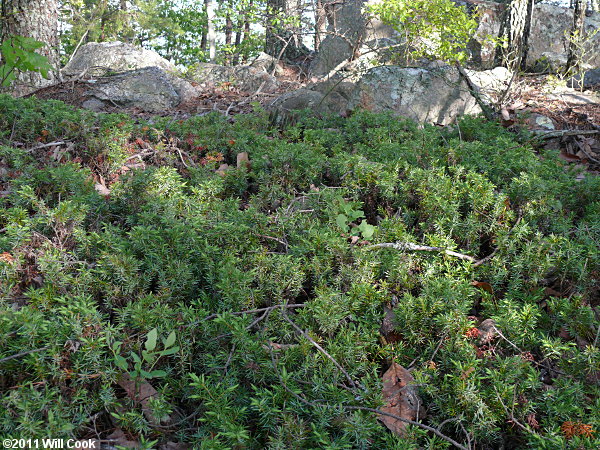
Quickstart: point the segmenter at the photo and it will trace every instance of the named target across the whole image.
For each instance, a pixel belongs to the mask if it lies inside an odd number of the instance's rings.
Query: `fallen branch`
[[[0,359],[0,364],[8,361],[14,359],[30,354],[39,352],[47,350],[50,347],[48,346],[44,347],[31,350],[21,352],[14,355],[10,356]]]
[[[549,139],[568,136],[578,136],[595,135],[600,134],[600,130],[557,130],[555,131],[551,131],[546,133],[542,133],[536,136],[536,138],[545,139]]]
[[[305,306],[305,304],[280,304],[278,305],[250,310],[232,312],[228,313],[235,316],[265,312],[270,312],[276,309],[288,309],[300,308]],[[228,312],[224,312],[222,313],[215,313],[197,321],[190,323],[184,326],[193,326],[208,320],[212,320],[218,317],[220,315]]]
[[[304,331],[289,318],[285,309],[283,309],[282,314],[283,318],[291,324],[294,329],[298,332],[305,338],[316,348],[322,353],[343,373],[350,384],[354,388],[360,387],[352,378],[346,370],[321,346]]]
[[[391,248],[402,251],[418,251],[437,252],[441,252],[451,256],[457,257],[461,259],[470,261],[476,263],[479,261],[471,256],[456,252],[440,247],[435,247],[419,245],[411,243],[405,242],[400,242],[398,243],[386,243],[376,244],[366,247],[366,249],[383,248]]]
[[[56,146],[63,145],[67,143],[64,141],[54,141],[56,142],[52,142],[43,144],[39,144],[33,147],[26,150],[27,152],[31,152],[39,149]]]

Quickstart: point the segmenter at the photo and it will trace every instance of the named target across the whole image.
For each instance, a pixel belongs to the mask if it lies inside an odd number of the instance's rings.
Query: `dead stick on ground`
[[[283,318],[291,324],[295,330],[301,334],[304,337],[316,348],[322,353],[343,373],[350,384],[353,388],[359,387],[345,369],[321,346],[287,316],[287,312],[283,308],[282,313]]]
[[[461,259],[470,261],[475,263],[479,260],[471,256],[449,250],[444,248],[438,247],[434,247],[419,245],[411,243],[405,242],[399,242],[397,243],[385,243],[377,244],[366,247],[366,249],[383,248],[391,248],[402,251],[416,251],[437,252],[441,252],[451,256],[457,257]]]
[[[40,348],[26,351],[18,353],[14,355],[10,356],[0,359],[0,364],[8,361],[14,359],[30,354],[43,351],[48,349],[50,347],[48,346]]]

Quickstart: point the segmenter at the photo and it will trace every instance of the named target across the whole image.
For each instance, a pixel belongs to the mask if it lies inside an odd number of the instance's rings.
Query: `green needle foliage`
[[[550,151],[531,149],[527,139],[479,118],[466,118],[452,128],[423,127],[391,116],[357,112],[347,119],[300,116],[296,124],[283,130],[272,126],[263,112],[237,117],[234,124],[216,113],[179,122],[163,117],[146,124],[122,115],[97,115],[54,102],[0,97],[0,397],[0,435],[15,438],[87,438],[96,430],[103,438],[118,428],[147,448],[170,442],[184,442],[198,448],[446,448],[451,444],[424,429],[409,425],[403,438],[388,431],[372,412],[347,407],[383,407],[381,376],[392,362],[411,368],[424,409],[418,420],[466,446],[468,441],[482,448],[598,448],[600,358],[597,314],[600,265],[600,179],[588,174],[581,180]],[[371,247],[352,238],[352,234],[372,243],[403,242],[452,250],[479,259],[494,254],[481,265],[440,252],[415,252]],[[125,374],[136,380],[140,393],[150,385],[158,392],[145,400],[126,394],[119,384]],[[473,327],[490,318],[500,332],[486,342]],[[393,338],[380,335],[386,305],[394,306]],[[236,169],[236,155],[247,151],[251,163]],[[38,146],[56,140],[70,143],[57,149]],[[94,189],[103,179],[111,193]],[[224,161],[232,168],[217,173]]]

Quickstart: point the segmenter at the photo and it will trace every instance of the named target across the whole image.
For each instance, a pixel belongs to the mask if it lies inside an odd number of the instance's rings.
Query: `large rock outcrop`
[[[344,0],[336,3],[331,12],[331,18],[328,28],[329,35],[324,39],[311,66],[311,73],[317,76],[325,75],[345,61],[358,57],[365,52],[373,54],[372,50],[398,41],[398,35],[394,30],[378,21],[368,21],[361,11],[363,7],[378,0]],[[548,54],[555,55],[566,60],[566,51],[568,47],[566,33],[571,27],[573,16],[573,10],[567,8],[549,4],[536,4],[527,59],[528,66],[535,68],[538,60],[548,59]],[[499,36],[505,5],[489,1],[475,0],[455,0],[456,3],[467,7],[469,11],[479,11],[479,24],[476,34],[469,47],[472,56],[470,64],[475,68],[486,69],[494,67],[495,44],[487,38]],[[590,58],[589,63],[591,67],[600,67],[600,33],[596,33],[587,48],[587,53]],[[600,29],[600,14],[595,13],[586,18],[585,26],[587,31],[591,32],[596,29]]]
[[[157,67],[167,71],[176,71],[176,67],[167,60],[163,58],[156,52],[129,44],[116,41],[117,42],[88,43],[80,47],[71,60],[61,71],[63,75],[67,77],[82,76],[102,76],[113,73],[117,73],[150,67]]]
[[[453,122],[459,115],[478,114],[481,110],[456,68],[439,63],[433,63],[426,67],[381,66],[372,68],[354,82],[348,81],[339,75],[333,79],[311,85],[299,90],[282,95],[271,104],[270,109],[279,116],[284,116],[294,110],[308,108],[318,113],[343,113],[349,110],[364,109],[376,112],[390,111],[397,115],[409,118],[421,123],[435,123],[444,125]],[[489,101],[495,101],[508,85],[512,74],[503,67],[487,71],[468,71],[469,78],[478,90],[481,97]]]
[[[82,103],[83,107],[98,111],[102,111],[106,106],[116,106],[128,108],[136,108],[153,113],[159,113],[175,107],[181,103],[195,98],[198,94],[195,88],[189,83],[157,67],[147,67],[140,69],[100,78],[86,83],[87,89],[85,94],[86,100]]]
[[[215,86],[218,85],[228,83],[240,89],[241,91],[254,93],[258,91],[267,93],[275,91],[280,86],[275,77],[268,73],[263,69],[251,66],[225,66],[208,63],[199,63],[187,72],[187,77],[191,80],[203,84]]]
[[[566,51],[568,47],[567,35],[573,22],[573,10],[568,8],[549,4],[535,4],[527,57],[527,65],[534,68],[537,62],[549,59],[549,55],[553,56],[554,60],[566,60]],[[499,36],[505,5],[488,1],[474,0],[467,1],[457,1],[457,3],[465,5],[472,10],[476,7],[479,13],[479,25],[475,39],[472,43],[471,47],[473,63],[484,68],[494,67],[495,48],[493,43],[487,40],[487,36]],[[592,38],[587,47],[587,53],[590,58],[587,62],[593,67],[600,67],[600,32]],[[585,28],[588,33],[596,29],[600,29],[600,14],[595,13],[585,19]]]
[[[445,125],[454,121],[457,117],[468,114],[478,114],[481,110],[456,69],[449,66],[430,68],[410,68],[395,66],[383,66],[370,69],[356,85],[348,104],[349,109],[359,108],[376,112],[391,111],[400,116],[409,118],[419,122],[436,123]]]

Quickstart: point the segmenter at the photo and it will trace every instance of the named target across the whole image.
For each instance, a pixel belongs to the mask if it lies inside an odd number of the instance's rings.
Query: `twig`
[[[355,388],[359,386],[352,378],[344,368],[321,346],[287,316],[287,312],[284,308],[282,311],[282,317],[291,324],[294,329],[298,332],[305,338],[316,348],[328,358],[345,376],[351,386]]]
[[[54,141],[56,142],[52,142],[43,144],[39,144],[33,147],[26,150],[27,152],[31,152],[40,149],[55,146],[63,145],[67,142],[63,141]]]
[[[267,311],[270,312],[276,309],[280,308],[284,309],[289,308],[291,309],[304,307],[306,304],[282,304],[278,305],[250,310],[240,311],[236,312],[232,312],[229,314],[236,316],[249,314],[253,314]],[[216,319],[219,315],[227,313],[225,312],[222,313],[215,313],[197,321],[184,325],[185,326],[191,326],[196,325],[205,321]]]
[[[14,359],[30,354],[39,352],[47,350],[51,346],[46,346],[44,347],[35,349],[21,352],[14,355],[10,356],[0,359],[0,364],[8,361]]]
[[[366,249],[383,248],[391,248],[402,251],[418,251],[437,252],[441,252],[446,254],[450,256],[454,256],[459,258],[473,262],[477,262],[477,259],[471,256],[456,252],[440,247],[434,247],[419,245],[411,243],[405,242],[399,242],[397,243],[384,243],[376,244],[366,247]]]
[[[541,133],[534,138],[545,139],[550,139],[559,137],[570,136],[576,136],[595,135],[600,134],[600,130],[555,130],[557,131],[552,131],[545,133]]]

